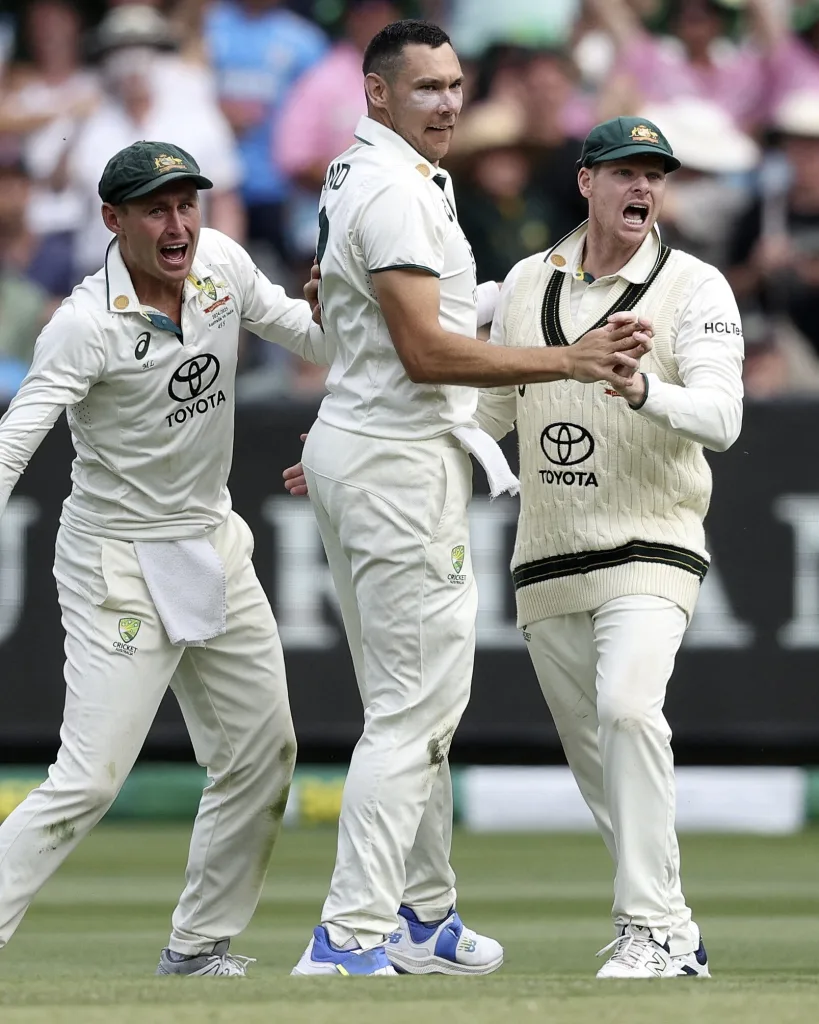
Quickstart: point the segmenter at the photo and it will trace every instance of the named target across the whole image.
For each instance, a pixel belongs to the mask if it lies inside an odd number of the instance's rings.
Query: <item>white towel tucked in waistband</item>
[[[472,455],[484,468],[490,487],[490,494],[493,499],[506,491],[513,496],[518,494],[520,489],[519,480],[514,476],[498,443],[487,433],[476,425],[466,425],[454,429],[452,433],[464,449]]]
[[[171,643],[178,646],[204,646],[204,642],[224,633],[226,629],[226,573],[221,559],[207,538],[163,542],[135,542],[135,550],[149,592]]]

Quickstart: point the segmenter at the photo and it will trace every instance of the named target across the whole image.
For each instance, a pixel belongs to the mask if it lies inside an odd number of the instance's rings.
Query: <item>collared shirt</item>
[[[227,481],[231,465],[234,427],[234,387],[240,326],[315,362],[326,362],[325,338],[304,301],[291,299],[256,270],[246,251],[222,233],[203,228],[191,274],[184,285],[181,325],[140,304],[116,242],[111,243],[103,269],[77,286],[40,335],[28,375],[0,423],[0,514],[14,484],[51,426],[65,408],[75,450],[71,492],[63,507],[62,522],[78,532],[127,540],[170,540],[200,536],[220,525],[231,509]]]
[[[356,127],[356,144],[334,160],[328,171],[321,199],[318,254],[322,277],[320,289],[323,325],[337,352],[327,379],[327,394],[318,413],[322,420],[340,428],[380,437],[414,440],[438,436],[471,421],[477,402],[477,390],[469,388],[416,384],[409,379],[394,346],[374,293],[372,276],[383,271],[405,268],[422,270],[440,279],[440,324],[445,330],[474,338],[477,329],[475,264],[470,247],[458,223],[449,178],[393,131],[365,116]]]
[[[673,318],[672,345],[683,387],[660,379],[653,373],[646,374],[647,398],[635,413],[687,438],[715,450],[726,450],[739,436],[742,417],[744,343],[738,306],[728,282],[717,269],[696,259],[697,268],[686,291],[681,297]],[[594,306],[593,291],[610,290],[621,278],[631,283],[645,282],[655,266],[661,242],[656,226],[629,261],[615,274],[603,276],[588,284],[577,276],[587,235],[584,223],[545,255],[557,271],[568,275],[571,282],[571,315],[576,324],[588,319],[585,309]],[[493,344],[505,345],[506,318],[521,262],[506,277],[490,337]],[[485,428],[496,435],[504,433],[500,422],[506,415],[499,402],[505,392],[495,388],[493,397],[488,397],[486,411],[499,422]],[[509,389],[509,412],[514,389]]]

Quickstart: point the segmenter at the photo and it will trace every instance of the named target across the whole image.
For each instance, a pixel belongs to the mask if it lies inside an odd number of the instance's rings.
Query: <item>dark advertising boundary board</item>
[[[678,663],[666,708],[680,750],[714,761],[727,749],[750,760],[798,757],[819,762],[819,402],[748,404],[741,438],[728,453],[709,456],[714,472],[714,496],[707,526],[713,562]],[[235,505],[256,536],[255,565],[278,618],[286,654],[292,707],[303,751],[348,753],[360,732],[361,710],[331,585],[308,500],[291,498],[281,487],[281,469],[298,458],[300,434],[313,422],[314,406],[289,404],[274,408],[245,408],[237,412],[236,453],[230,485]],[[62,420],[34,457],[0,523],[0,760],[53,756],[63,702],[63,637],[51,568],[60,503],[68,490],[72,449]],[[547,761],[559,758],[558,741],[536,683],[521,636],[515,628],[509,567],[518,501],[504,498],[489,503],[482,471],[476,467],[471,529],[472,556],[481,594],[478,648],[472,698],[454,747],[476,757]],[[149,738],[146,754],[187,757],[190,747],[175,702],[167,698]],[[562,453],[550,451],[553,459],[544,458],[544,486],[556,486],[554,472]],[[515,439],[509,438],[506,451],[515,460]],[[564,430],[563,445],[575,443]]]

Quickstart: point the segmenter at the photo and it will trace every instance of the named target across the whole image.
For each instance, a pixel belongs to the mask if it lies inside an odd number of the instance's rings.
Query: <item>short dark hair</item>
[[[393,75],[399,65],[404,48],[408,45],[425,45],[435,49],[452,42],[444,30],[430,22],[417,19],[405,19],[388,25],[373,37],[366,49],[363,60],[363,72],[365,76],[374,73],[386,78]]]

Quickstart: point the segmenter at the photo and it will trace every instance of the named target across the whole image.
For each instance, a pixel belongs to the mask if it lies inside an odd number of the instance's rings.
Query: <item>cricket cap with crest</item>
[[[199,166],[190,154],[180,148],[169,143],[153,141],[139,141],[119,151],[108,161],[99,183],[98,194],[103,201],[115,205],[146,195],[170,182],[186,179],[192,181],[198,189],[211,189],[214,183],[201,174]]]
[[[662,156],[667,172],[676,170],[681,166],[680,162],[674,155],[670,144],[658,127],[646,119],[634,117],[617,117],[596,125],[589,133],[584,142],[578,166],[590,168],[599,163],[629,158],[638,155],[648,154]]]

